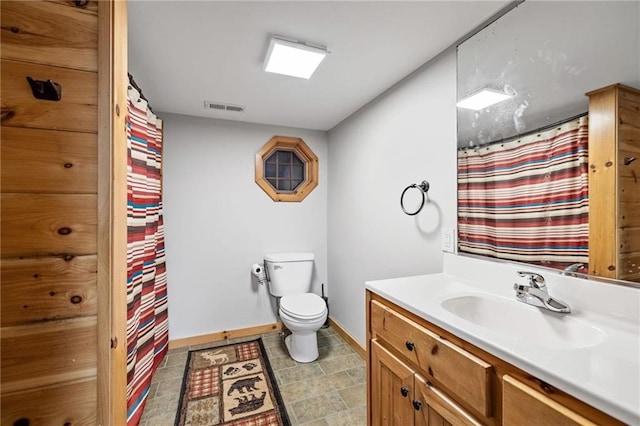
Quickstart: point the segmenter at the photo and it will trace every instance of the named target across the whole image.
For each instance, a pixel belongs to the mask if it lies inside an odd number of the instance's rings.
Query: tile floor
[[[330,327],[318,332],[319,359],[314,362],[305,364],[295,362],[289,357],[280,334],[276,332],[258,336],[230,339],[229,343],[262,337],[266,349],[291,421],[292,425],[319,426],[366,426],[366,384],[365,361]],[[172,426],[174,423],[188,350],[224,344],[222,341],[214,344],[201,345],[170,350],[155,374],[140,426]]]

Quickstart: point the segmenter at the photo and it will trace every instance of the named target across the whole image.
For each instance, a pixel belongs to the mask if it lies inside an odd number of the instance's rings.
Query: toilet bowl
[[[281,297],[280,302],[279,317],[286,328],[291,331],[291,334],[285,338],[285,344],[291,357],[298,362],[307,363],[316,360],[319,356],[316,333],[322,326],[326,320],[327,314],[327,309],[326,304],[321,297],[313,293],[304,293]]]

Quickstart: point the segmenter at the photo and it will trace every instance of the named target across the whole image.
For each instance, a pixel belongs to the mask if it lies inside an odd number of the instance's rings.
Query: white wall
[[[329,132],[328,246],[329,258],[329,299],[332,317],[364,345],[365,341],[365,322],[364,281],[442,271],[441,226],[456,227],[456,64],[455,49],[449,49],[388,92]],[[430,182],[429,203],[415,218],[401,212],[399,201],[402,190],[411,183],[420,183],[424,178]]]
[[[262,262],[263,254],[288,251],[312,251],[316,256],[312,290],[319,294],[321,283],[327,280],[326,217],[327,187],[327,133],[323,132],[251,124],[160,113],[164,123],[164,204],[169,302],[169,318],[170,340],[276,322],[276,316],[266,286],[257,286],[250,273],[250,265]],[[319,185],[301,203],[277,203],[271,200],[254,181],[255,153],[274,135],[301,137],[319,158]]]

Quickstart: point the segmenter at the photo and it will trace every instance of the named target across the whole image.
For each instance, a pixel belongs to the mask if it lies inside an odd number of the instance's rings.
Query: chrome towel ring
[[[401,195],[400,203],[402,211],[406,214],[412,216],[417,214],[421,211],[424,206],[426,198],[425,195],[428,191],[431,185],[424,179],[420,184],[413,184],[406,187],[403,191]],[[411,212],[407,211],[404,205],[403,201],[405,194],[410,188],[415,188],[419,189],[422,196],[421,204],[415,212]]]

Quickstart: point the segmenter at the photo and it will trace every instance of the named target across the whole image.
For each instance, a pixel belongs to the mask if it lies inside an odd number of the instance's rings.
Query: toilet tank
[[[278,297],[295,294],[307,293],[311,288],[311,280],[313,267],[314,253],[278,253],[265,255],[264,260],[264,264],[269,282],[269,290],[272,295]]]

